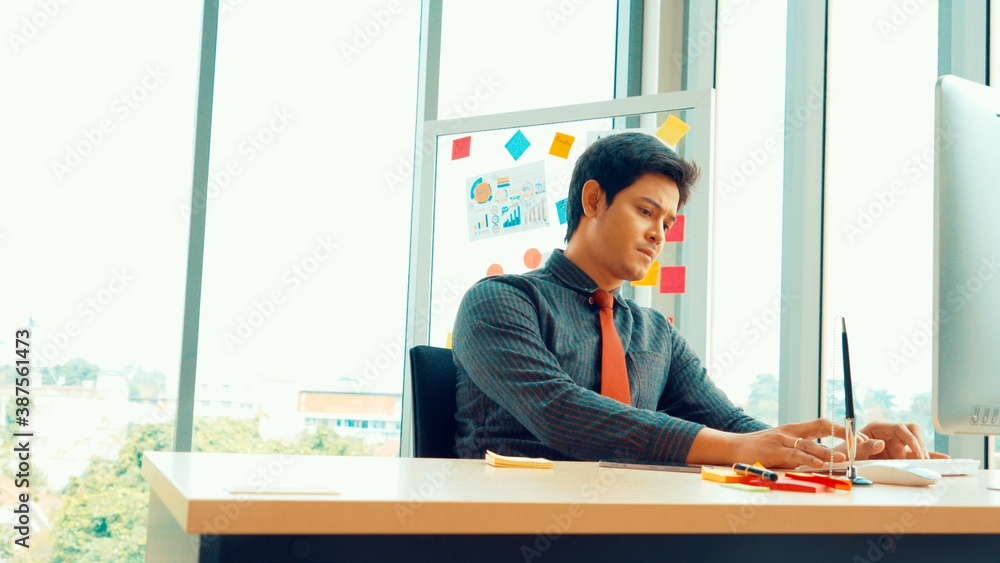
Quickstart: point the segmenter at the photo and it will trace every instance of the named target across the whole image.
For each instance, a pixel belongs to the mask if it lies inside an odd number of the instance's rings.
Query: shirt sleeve
[[[457,366],[483,393],[508,412],[530,432],[545,444],[571,458],[586,460],[609,458],[645,459],[683,462],[697,433],[703,428],[702,424],[675,417],[668,413],[636,408],[603,396],[576,383],[548,349],[540,332],[535,296],[522,289],[500,281],[487,280],[471,287],[460,305],[453,336],[453,350]]]
[[[748,433],[770,428],[770,426],[746,414],[743,410],[732,403],[721,389],[711,381],[703,364],[680,333],[671,327],[671,346],[672,354],[666,387],[658,405],[658,411],[693,421],[718,430],[737,433]]]

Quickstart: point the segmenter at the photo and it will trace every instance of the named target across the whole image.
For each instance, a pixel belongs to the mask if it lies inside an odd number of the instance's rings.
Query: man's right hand
[[[693,442],[686,461],[692,464],[706,464],[729,465],[736,463],[760,463],[769,468],[793,468],[803,465],[818,467],[832,458],[834,462],[844,461],[847,457],[841,452],[836,451],[831,453],[831,449],[816,443],[814,439],[830,436],[832,427],[834,436],[843,439],[845,435],[844,427],[821,418],[806,422],[788,424],[752,433],[736,434],[705,428],[700,431]],[[859,443],[867,440],[866,436],[858,434]]]

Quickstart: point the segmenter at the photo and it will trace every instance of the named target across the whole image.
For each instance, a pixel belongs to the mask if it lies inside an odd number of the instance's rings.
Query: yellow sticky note
[[[659,261],[653,261],[652,265],[643,278],[639,280],[630,282],[632,286],[653,286],[657,285],[659,270],[660,272]]]
[[[506,456],[494,453],[494,452],[487,450],[485,457],[486,462],[491,466],[500,467],[522,468],[551,469],[555,465],[552,461],[545,458],[534,458],[514,456]]]
[[[701,469],[701,475],[702,479],[721,483],[746,483],[751,477],[737,474],[732,468],[726,467],[717,467],[703,466]]]
[[[680,139],[689,131],[691,127],[680,119],[673,115],[669,115],[666,120],[656,132],[656,136],[671,146],[676,146]]]
[[[549,154],[566,159],[569,155],[570,151],[575,140],[575,137],[567,134],[557,132],[555,135],[549,150]]]
[[[451,349],[452,347],[452,333],[448,331],[446,339],[446,348]]]

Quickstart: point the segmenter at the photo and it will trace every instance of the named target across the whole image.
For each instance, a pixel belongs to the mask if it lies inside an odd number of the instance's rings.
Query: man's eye
[[[671,226],[669,224],[665,223],[663,225],[664,231],[669,231]]]
[[[650,210],[649,210],[645,208],[639,208],[641,213],[645,216],[650,216],[651,214]]]

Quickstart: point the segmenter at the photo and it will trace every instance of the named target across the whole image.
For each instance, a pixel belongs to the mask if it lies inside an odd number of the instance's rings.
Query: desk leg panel
[[[834,562],[862,563],[878,561],[882,563],[931,561],[996,562],[1000,556],[1000,535],[906,535],[895,538],[889,535],[698,535],[666,536],[634,535],[630,536],[568,535],[554,537],[517,535],[502,536],[427,535],[423,536],[230,536],[202,537],[202,545],[212,543],[219,553],[203,561],[236,562],[405,561],[409,562],[472,561],[479,563],[520,561],[541,563],[595,561],[761,561],[772,563],[809,561],[813,563]]]

